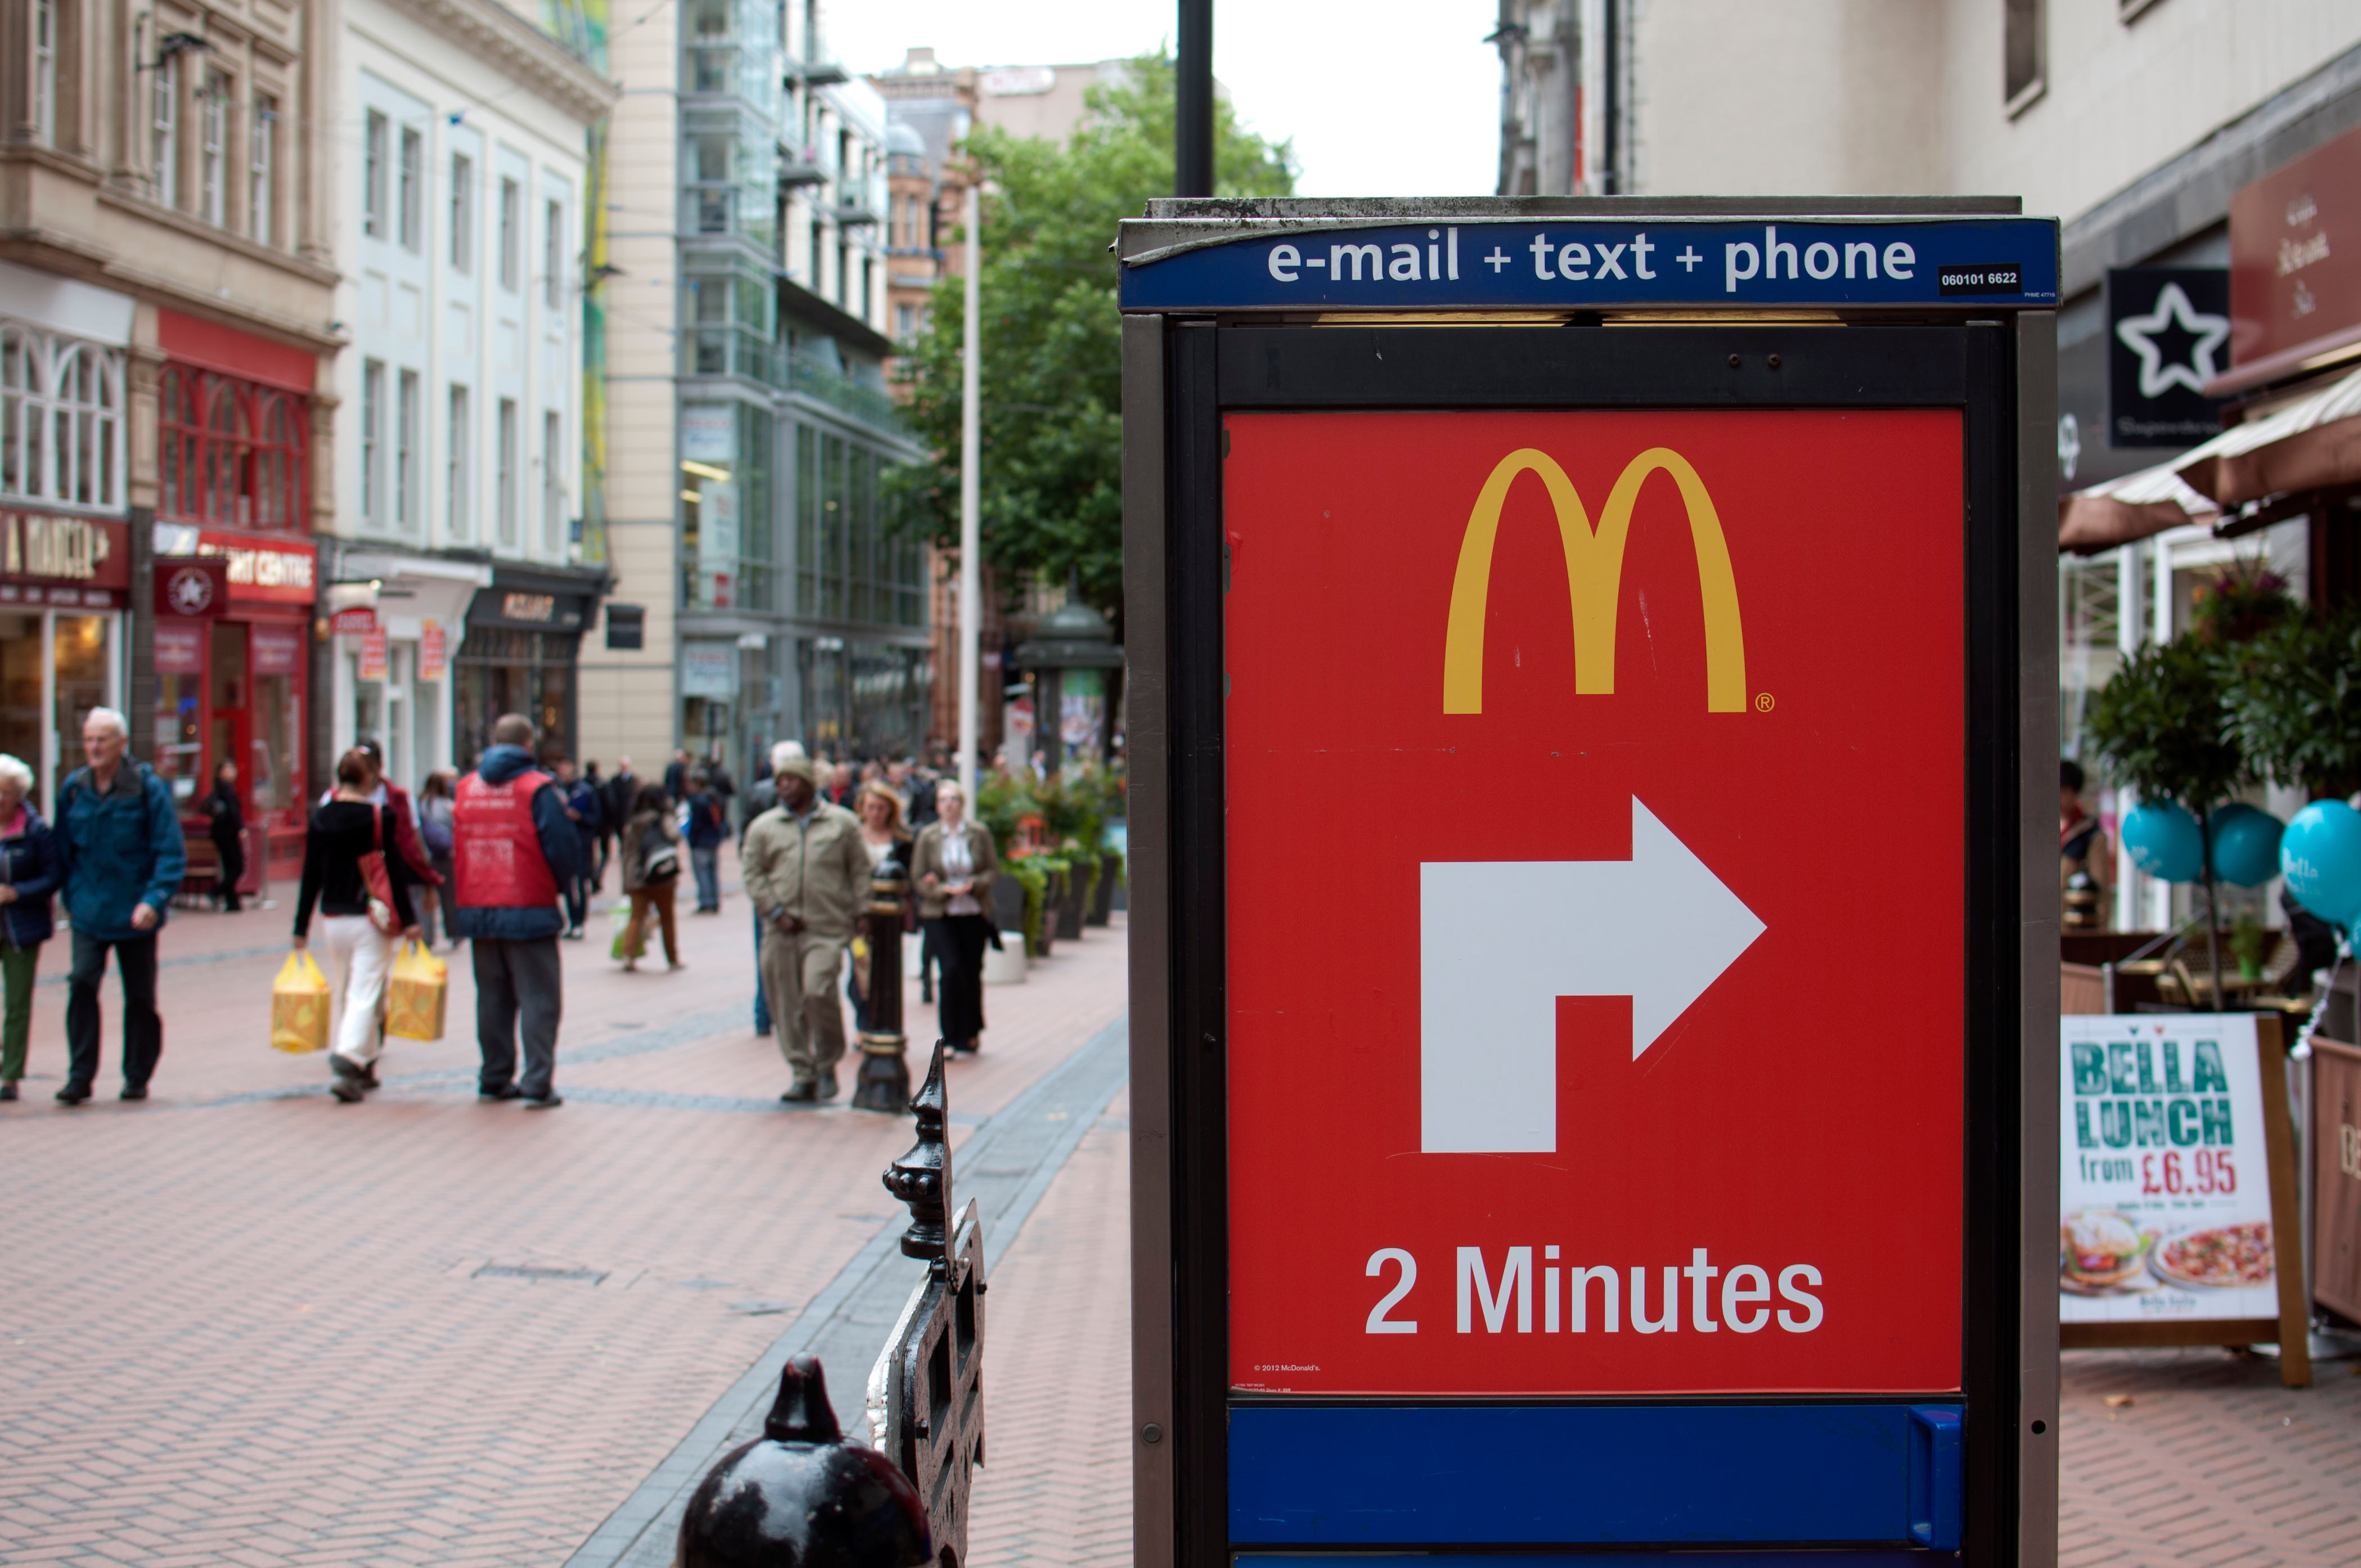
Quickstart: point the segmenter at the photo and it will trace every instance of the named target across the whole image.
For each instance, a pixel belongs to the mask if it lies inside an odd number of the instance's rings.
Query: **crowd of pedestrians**
[[[854,764],[809,756],[794,741],[773,747],[743,796],[721,761],[675,752],[652,784],[623,756],[604,779],[597,763],[540,755],[531,721],[511,714],[496,720],[474,769],[430,773],[414,798],[386,773],[382,751],[366,740],[336,759],[334,784],[309,812],[291,944],[326,957],[329,1091],[339,1102],[359,1103],[379,1085],[390,983],[406,945],[468,944],[475,984],[479,1099],[555,1108],[555,1046],[563,1014],[562,939],[581,939],[610,865],[628,903],[613,954],[630,972],[660,939],[668,972],[683,970],[675,897],[686,872],[700,916],[721,912],[720,850],[735,831],[757,952],[756,1029],[775,1036],[790,1078],[784,1102],[824,1102],[839,1094],[848,1002],[859,1029],[870,1027],[867,925],[871,878],[899,872],[914,891],[907,927],[922,931],[921,990],[932,1001],[939,968],[941,1033],[955,1050],[974,1051],[983,1031],[982,956],[994,933],[984,900],[998,868],[991,835],[971,821],[958,784],[908,760]],[[71,1106],[89,1100],[101,1067],[101,984],[111,954],[122,997],[121,1099],[144,1100],[162,1050],[156,941],[188,871],[179,807],[166,781],[129,753],[125,716],[104,707],[89,711],[81,735],[84,762],[59,785],[54,824],[36,810],[33,770],[0,753],[0,1100],[17,1100],[26,1071],[36,973],[61,904],[71,928],[66,1080],[55,1098]],[[215,905],[238,913],[247,828],[235,763],[222,762],[194,806],[216,851]]]

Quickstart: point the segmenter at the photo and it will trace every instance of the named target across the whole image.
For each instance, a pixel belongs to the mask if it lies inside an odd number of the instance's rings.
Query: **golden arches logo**
[[[1727,545],[1711,498],[1690,463],[1670,449],[1656,446],[1632,458],[1612,488],[1595,533],[1577,493],[1558,463],[1532,447],[1513,451],[1496,466],[1480,491],[1466,529],[1453,584],[1444,652],[1444,710],[1446,715],[1481,713],[1487,605],[1495,543],[1505,499],[1514,480],[1527,471],[1538,476],[1548,491],[1557,520],[1567,576],[1579,695],[1609,695],[1614,689],[1617,615],[1625,548],[1638,496],[1645,481],[1659,471],[1671,475],[1681,493],[1690,523],[1704,611],[1708,712],[1740,712],[1747,707],[1743,640],[1739,601]]]

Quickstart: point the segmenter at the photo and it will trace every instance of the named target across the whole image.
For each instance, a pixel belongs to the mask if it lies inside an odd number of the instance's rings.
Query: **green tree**
[[[1119,219],[1141,215],[1148,199],[1171,192],[1175,104],[1173,60],[1160,52],[1137,58],[1121,81],[1091,89],[1086,117],[1064,146],[981,128],[965,148],[987,182],[982,220],[981,526],[984,557],[1006,581],[1031,576],[1078,582],[1082,598],[1121,625],[1121,547],[1119,265],[1110,249]],[[911,421],[934,456],[899,476],[903,523],[951,548],[958,544],[963,281],[953,277],[936,288],[929,326],[907,360]],[[1216,187],[1223,196],[1288,195],[1295,175],[1291,149],[1241,129],[1225,102],[1216,101]]]
[[[2231,722],[2247,755],[2278,783],[2305,788],[2313,798],[2343,798],[2361,787],[2361,609],[2349,606],[2332,616],[2283,619],[2238,650],[2228,698]]]

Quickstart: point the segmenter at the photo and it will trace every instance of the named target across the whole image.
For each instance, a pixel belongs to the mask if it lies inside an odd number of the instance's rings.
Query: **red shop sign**
[[[154,566],[154,609],[160,622],[170,619],[216,619],[225,611],[229,599],[228,563],[221,557],[158,557]]]
[[[199,532],[197,554],[221,556],[227,562],[227,578],[231,601],[309,605],[315,599],[316,548],[295,538],[262,536],[207,529]]]
[[[159,619],[154,630],[154,657],[156,673],[159,674],[201,674],[203,669],[205,629],[186,620],[177,620]]]
[[[302,632],[297,628],[257,622],[250,627],[250,646],[255,675],[293,675],[301,673],[302,666]]]
[[[334,634],[365,636],[378,630],[379,623],[373,608],[363,606],[350,608],[337,611],[331,620],[331,629]]]
[[[1961,1387],[1965,864],[1959,840],[1933,832],[1913,846],[1909,928],[1861,963],[1860,935],[1880,908],[1861,802],[1905,803],[1914,820],[1956,822],[1965,810],[1961,416],[1944,411],[1235,413],[1225,419],[1224,519],[1238,565],[1224,604],[1226,699],[1230,1383],[1248,1392],[1411,1396],[1945,1391]],[[1320,802],[1321,831],[1305,835],[1300,801]]]
[[[10,509],[0,510],[0,603],[39,604],[89,608],[121,608],[130,582],[128,525],[121,521]]]

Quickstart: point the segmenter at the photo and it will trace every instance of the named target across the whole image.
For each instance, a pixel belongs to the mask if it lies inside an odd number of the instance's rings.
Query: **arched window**
[[[118,510],[124,505],[123,351],[11,323],[0,323],[0,495],[93,509]]]
[[[308,411],[300,397],[254,382],[182,366],[168,366],[159,381],[162,465],[159,514],[178,521],[270,531],[301,531],[308,525],[305,488]]]

